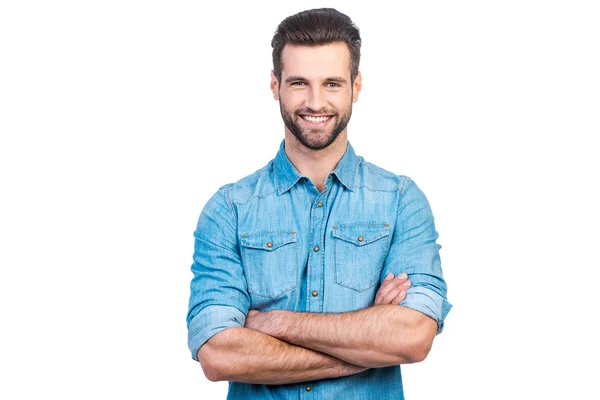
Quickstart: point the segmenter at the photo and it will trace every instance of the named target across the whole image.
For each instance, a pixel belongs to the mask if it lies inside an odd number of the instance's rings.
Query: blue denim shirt
[[[301,312],[328,313],[348,312],[372,306],[377,291],[387,273],[407,273],[413,284],[401,305],[420,311],[437,321],[439,334],[451,305],[446,299],[447,288],[442,274],[434,220],[427,198],[410,178],[396,175],[373,165],[356,155],[350,144],[335,170],[328,175],[325,191],[320,192],[309,178],[299,174],[286,156],[283,141],[276,156],[268,165],[236,183],[223,186],[206,204],[200,216],[195,233],[194,263],[188,317],[188,345],[194,359],[198,350],[210,337],[228,327],[244,327],[246,313],[252,309],[263,311],[277,309]],[[265,385],[230,382],[228,399],[404,399],[400,367],[372,368],[351,376],[285,385]]]

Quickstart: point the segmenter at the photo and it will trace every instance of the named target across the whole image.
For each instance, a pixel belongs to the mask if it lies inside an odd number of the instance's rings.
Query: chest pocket
[[[364,223],[342,224],[333,228],[335,283],[359,292],[370,289],[378,284],[385,258],[387,254],[389,229],[388,224]]]
[[[249,293],[266,298],[275,298],[297,286],[298,282],[297,238],[295,232],[272,232],[243,235],[241,241],[242,258],[245,270]]]

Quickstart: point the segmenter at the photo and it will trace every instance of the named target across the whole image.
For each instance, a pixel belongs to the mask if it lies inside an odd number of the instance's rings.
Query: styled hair
[[[303,11],[288,17],[281,22],[277,28],[271,42],[273,63],[273,72],[280,82],[283,67],[281,58],[283,50],[286,44],[308,46],[316,46],[339,42],[345,42],[350,52],[351,60],[351,78],[353,82],[359,70],[361,39],[358,28],[348,16],[332,8],[322,8]]]

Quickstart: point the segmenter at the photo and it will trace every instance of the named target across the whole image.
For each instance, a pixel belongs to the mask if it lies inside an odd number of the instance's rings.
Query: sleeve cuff
[[[419,311],[430,317],[436,321],[438,325],[437,335],[443,331],[445,317],[453,306],[441,296],[433,291],[424,287],[413,287],[408,289],[406,299],[399,305]]]
[[[209,339],[217,333],[227,328],[238,327],[244,327],[246,315],[236,308],[231,306],[215,305],[204,307],[192,320],[188,330],[188,346],[194,360],[198,361],[197,354],[200,347]]]

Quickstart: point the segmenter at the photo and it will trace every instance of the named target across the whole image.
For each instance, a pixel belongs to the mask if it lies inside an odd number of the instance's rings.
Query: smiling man
[[[442,275],[434,220],[426,197],[410,178],[383,170],[357,156],[347,139],[347,125],[363,84],[359,69],[361,39],[357,28],[347,16],[331,8],[300,12],[281,21],[273,38],[273,68],[270,88],[279,104],[286,134],[274,159],[257,172],[233,184],[224,185],[205,205],[196,227],[192,285],[188,316],[189,348],[210,381],[229,381],[229,399],[404,399],[400,364],[419,362],[426,358],[451,306],[446,299],[447,287]]]

